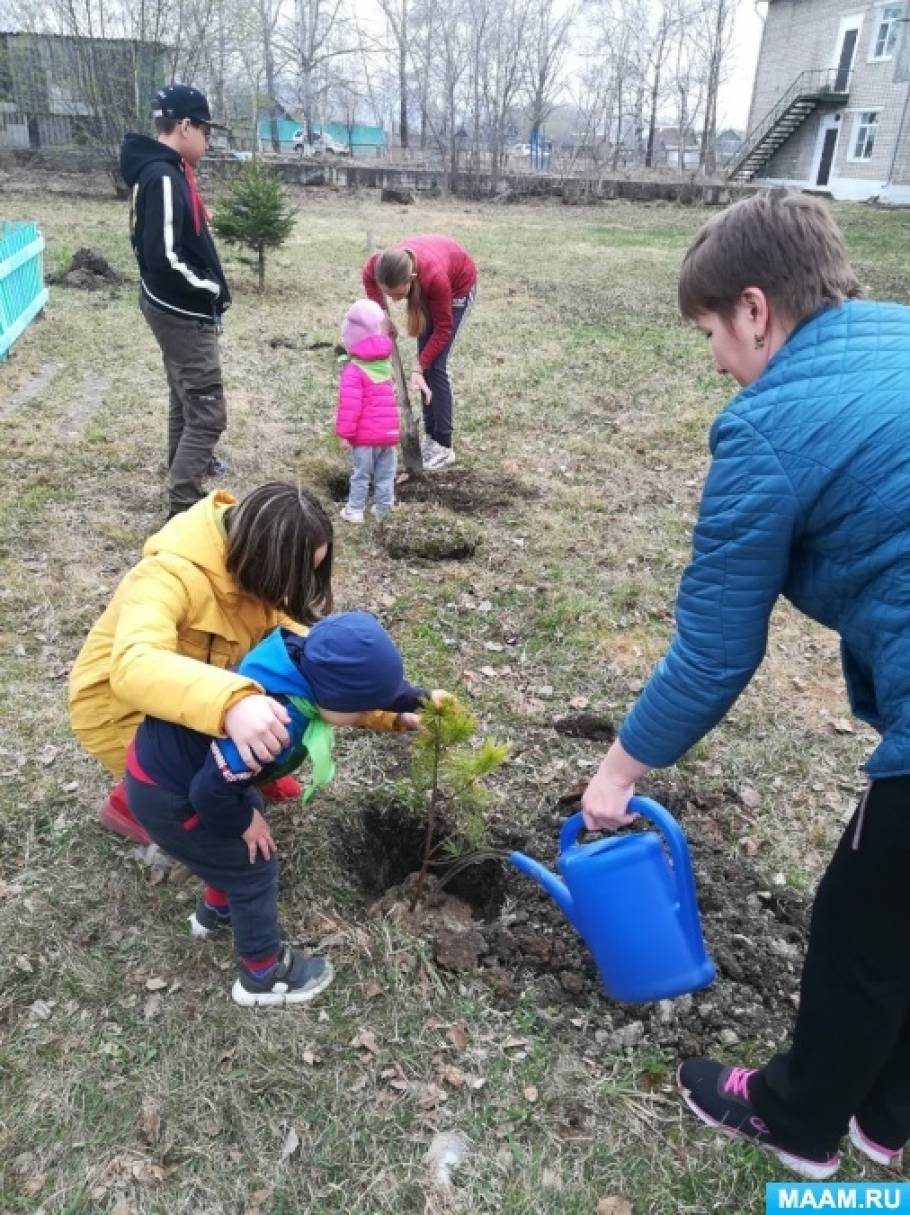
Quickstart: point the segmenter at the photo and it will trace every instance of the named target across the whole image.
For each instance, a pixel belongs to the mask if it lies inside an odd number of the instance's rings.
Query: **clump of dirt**
[[[419,917],[412,922],[413,931],[430,936],[438,964],[461,970],[475,957],[482,975],[506,1004],[528,996],[544,1007],[557,1002],[583,1004],[593,997],[601,999],[597,1040],[612,1049],[630,1049],[642,1044],[678,1055],[721,1050],[735,1058],[737,1044],[757,1041],[763,1051],[786,1038],[798,999],[799,979],[808,931],[809,899],[801,893],[776,885],[753,863],[734,854],[731,845],[712,838],[712,827],[735,811],[720,798],[704,799],[691,795],[682,803],[665,793],[663,801],[683,824],[690,842],[705,941],[718,972],[712,986],[689,995],[648,1005],[617,1005],[605,997],[589,951],[548,895],[504,859],[516,847],[553,867],[564,806],[545,814],[531,828],[495,821],[489,823],[492,845],[475,877],[473,893],[463,885],[468,869],[449,882],[437,872],[444,890],[474,909],[470,937],[450,926],[465,915],[443,899],[438,916],[431,907],[422,928]],[[363,838],[354,842],[348,861],[376,914],[398,914],[414,880],[401,871],[418,869],[424,827],[405,810],[374,805],[363,812]],[[497,896],[481,909],[477,896],[495,886]],[[431,904],[439,895],[438,883],[429,897]]]
[[[600,742],[611,742],[615,739],[616,730],[613,721],[600,715],[589,713],[579,713],[574,715],[570,715],[554,721],[553,728],[559,733],[570,737],[583,738]]]
[[[396,510],[383,519],[379,532],[380,541],[392,558],[419,558],[430,561],[463,560],[473,555],[481,538],[481,530],[476,524],[448,510],[418,504],[406,510]]]
[[[92,249],[85,247],[80,247],[73,256],[69,267],[57,274],[49,277],[50,282],[67,287],[91,290],[95,290],[114,285],[119,285],[124,281],[122,276],[107,260],[104,256]]]
[[[490,514],[501,510],[517,499],[526,500],[535,496],[535,491],[530,487],[507,475],[500,473],[493,475],[466,468],[452,468],[418,477],[401,477],[396,488],[399,501],[435,504],[461,514]]]

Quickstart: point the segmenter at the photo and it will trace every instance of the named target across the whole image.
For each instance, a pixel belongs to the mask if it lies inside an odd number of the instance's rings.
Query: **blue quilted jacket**
[[[620,739],[631,756],[651,766],[668,766],[718,723],[744,689],[765,654],[770,612],[781,593],[811,619],[839,632],[845,680],[854,714],[880,731],[881,741],[866,765],[871,777],[910,774],[910,307],[853,300],[813,316],[793,332],[757,381],[735,396],[711,427],[712,458],[694,534],[693,556],[679,586],[674,640],[620,729]]]

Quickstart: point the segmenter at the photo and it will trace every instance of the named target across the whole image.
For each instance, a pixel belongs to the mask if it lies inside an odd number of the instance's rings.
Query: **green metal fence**
[[[36,314],[42,310],[47,302],[48,293],[43,280],[43,260],[44,240],[34,223],[12,223],[3,221],[0,225],[0,360],[5,358],[13,342],[22,334]]]

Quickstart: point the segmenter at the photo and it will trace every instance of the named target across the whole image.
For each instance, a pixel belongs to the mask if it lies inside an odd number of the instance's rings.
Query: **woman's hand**
[[[634,794],[635,783],[649,771],[648,766],[641,763],[628,754],[617,739],[613,744],[583,794],[581,802],[585,825],[590,830],[604,830],[613,831],[632,822],[635,816],[627,812],[628,803]]]
[[[250,864],[255,864],[257,853],[261,853],[263,859],[269,860],[271,855],[277,852],[268,823],[259,810],[254,810],[251,824],[242,835],[243,840],[247,843]]]
[[[394,339],[398,337],[398,330],[390,316],[386,316],[383,322],[383,331],[386,336]]]
[[[422,393],[425,404],[429,405],[432,398],[432,393],[427,383],[423,369],[418,367],[414,369],[410,381],[409,390],[411,394]]]
[[[273,698],[260,694],[250,694],[234,704],[224,715],[224,730],[234,743],[243,761],[250,770],[258,772],[262,765],[269,762],[290,744],[290,738],[286,726],[290,721],[290,716],[286,708]]]

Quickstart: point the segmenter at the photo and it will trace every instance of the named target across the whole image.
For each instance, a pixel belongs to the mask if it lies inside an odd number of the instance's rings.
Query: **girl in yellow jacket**
[[[239,503],[228,492],[216,491],[172,520],[146,542],[142,560],[122,579],[107,609],[93,627],[78,656],[68,683],[71,727],[86,749],[120,780],[99,810],[100,821],[118,833],[148,844],[148,836],[129,810],[122,781],[127,749],[143,716],[148,714],[209,735],[230,737],[246,764],[256,770],[288,746],[288,711],[253,681],[230,670],[278,624],[304,634],[311,623],[331,610],[332,525],[319,500],[294,483],[270,482],[253,491]],[[287,776],[262,789],[271,801],[299,795],[298,783]]]

